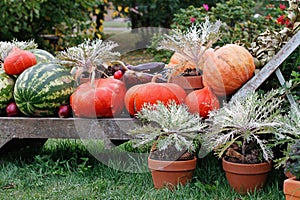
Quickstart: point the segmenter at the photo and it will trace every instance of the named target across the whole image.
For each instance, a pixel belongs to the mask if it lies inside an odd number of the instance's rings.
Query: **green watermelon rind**
[[[49,62],[55,60],[54,54],[53,56],[50,52],[49,52],[45,50],[41,49],[30,49],[29,51],[35,55],[37,62],[38,63],[45,62]]]
[[[0,69],[0,109],[1,114],[3,111],[7,106],[9,102],[13,100],[13,96],[14,86],[15,82],[14,79],[7,74],[5,72],[3,69]]]
[[[50,63],[40,63],[27,69],[18,77],[15,83],[14,90],[14,98],[16,103],[18,107],[22,113],[28,116],[49,116],[56,115],[58,110],[61,105],[69,104],[70,95],[74,92],[75,88],[75,83],[74,79],[70,73],[68,69],[58,64]]]

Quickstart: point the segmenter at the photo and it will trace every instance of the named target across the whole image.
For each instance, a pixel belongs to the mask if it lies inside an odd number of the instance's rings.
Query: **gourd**
[[[156,83],[154,78],[151,82],[143,84],[139,84],[129,88],[125,95],[125,106],[131,116],[135,115],[138,111],[140,111],[144,104],[147,103],[154,104],[158,102],[159,101],[165,104],[166,105],[170,100],[174,100],[177,104],[183,103],[186,96],[186,92],[178,85],[174,83]]]
[[[236,91],[244,84],[254,75],[255,67],[254,61],[252,55],[244,47],[234,44],[228,44],[214,51],[210,49],[205,52],[204,57],[203,82],[205,86],[209,86],[216,95],[219,96],[231,95]]]
[[[35,55],[29,51],[20,49],[16,47],[14,47],[5,59],[3,64],[5,72],[10,75],[17,75],[21,74],[24,70],[36,64],[37,62]]]
[[[120,115],[124,108],[124,97],[127,90],[125,84],[121,81],[117,79],[111,78],[102,78],[100,79],[96,79],[93,84],[89,81],[78,86],[74,93],[70,96],[70,104],[72,108],[74,115],[78,117],[87,117],[91,118],[102,117],[114,117]]]
[[[203,118],[208,118],[209,114],[210,111],[221,108],[220,107],[220,104],[217,96],[213,93],[209,87],[204,87],[204,88],[197,90],[195,90],[188,94],[186,98],[185,99],[185,103],[189,109],[190,112],[193,113],[197,113]]]
[[[173,68],[175,68],[173,75],[178,75],[182,73],[187,69],[194,69],[196,68],[195,64],[191,61],[187,60],[183,55],[177,52],[175,52],[171,57],[169,63],[168,62],[168,67]],[[178,65],[181,64],[183,65]],[[185,62],[187,63],[184,63]]]
[[[68,69],[60,65],[51,63],[40,63],[27,69],[22,73],[18,77],[15,83],[14,90],[14,98],[18,108],[24,114],[28,116],[48,116],[57,115],[57,112],[60,106],[63,105],[69,104],[69,100],[70,96],[75,89],[75,82],[73,78]]]

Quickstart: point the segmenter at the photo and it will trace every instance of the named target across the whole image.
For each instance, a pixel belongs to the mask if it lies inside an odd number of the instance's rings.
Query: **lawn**
[[[124,161],[116,159],[111,160],[109,167],[98,160],[89,152],[84,144],[79,140],[67,140],[49,139],[41,150],[33,152],[27,149],[1,157],[0,166],[0,199],[69,199],[143,199],[147,200],[162,199],[204,199],[225,200],[230,199],[234,200],[247,199],[284,199],[282,188],[284,177],[282,170],[273,170],[264,189],[255,193],[242,196],[230,190],[228,185],[219,160],[211,154],[202,159],[200,159],[192,181],[184,187],[180,186],[173,191],[166,189],[158,190],[154,189],[150,172],[138,173],[125,172],[117,169]],[[122,147],[116,148],[113,151],[102,148],[97,149],[97,152],[110,157],[110,153],[124,151]],[[133,168],[144,166],[147,163],[141,163],[141,159],[135,159],[125,163],[131,163],[126,167]]]

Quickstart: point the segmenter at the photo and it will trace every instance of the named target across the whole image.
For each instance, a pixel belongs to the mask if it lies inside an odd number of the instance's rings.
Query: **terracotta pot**
[[[226,174],[226,177],[230,186],[237,192],[241,194],[246,194],[247,192],[252,193],[256,190],[257,190],[261,189],[264,185],[267,179],[268,173],[272,168],[272,164],[267,162],[256,164],[245,164],[235,163],[227,161],[223,158],[222,161],[223,168]]]
[[[179,161],[167,161],[155,160],[148,158],[148,166],[151,171],[152,175],[153,182],[156,189],[160,189],[164,187],[166,187],[172,190],[173,190],[176,185],[180,184],[184,185],[189,181],[192,179],[193,173],[196,167],[197,160],[196,156],[195,158],[191,160]]]
[[[293,177],[285,180],[284,183],[283,188],[286,199],[287,200],[300,200],[300,181],[296,180],[296,179],[297,178]]]
[[[290,172],[286,172],[285,175],[288,179],[289,178],[296,177]]]
[[[202,80],[202,76],[172,76],[170,80],[171,83],[175,83],[181,86],[186,92],[188,94],[194,90],[201,89],[204,87],[203,84]]]

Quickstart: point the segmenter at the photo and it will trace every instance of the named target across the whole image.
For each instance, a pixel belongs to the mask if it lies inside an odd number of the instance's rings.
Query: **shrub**
[[[13,39],[17,39],[23,41],[31,39],[35,39],[41,48],[46,47],[44,41],[41,35],[49,34],[59,36],[60,40],[56,41],[58,46],[73,45],[73,43],[82,42],[82,38],[93,37],[100,32],[99,27],[96,31],[96,25],[88,15],[98,9],[97,13],[99,13],[100,6],[105,4],[102,0],[71,1],[57,0],[33,0],[19,1],[5,0],[0,2],[0,11],[2,18],[0,22],[1,30],[0,29],[1,40],[8,41]]]

